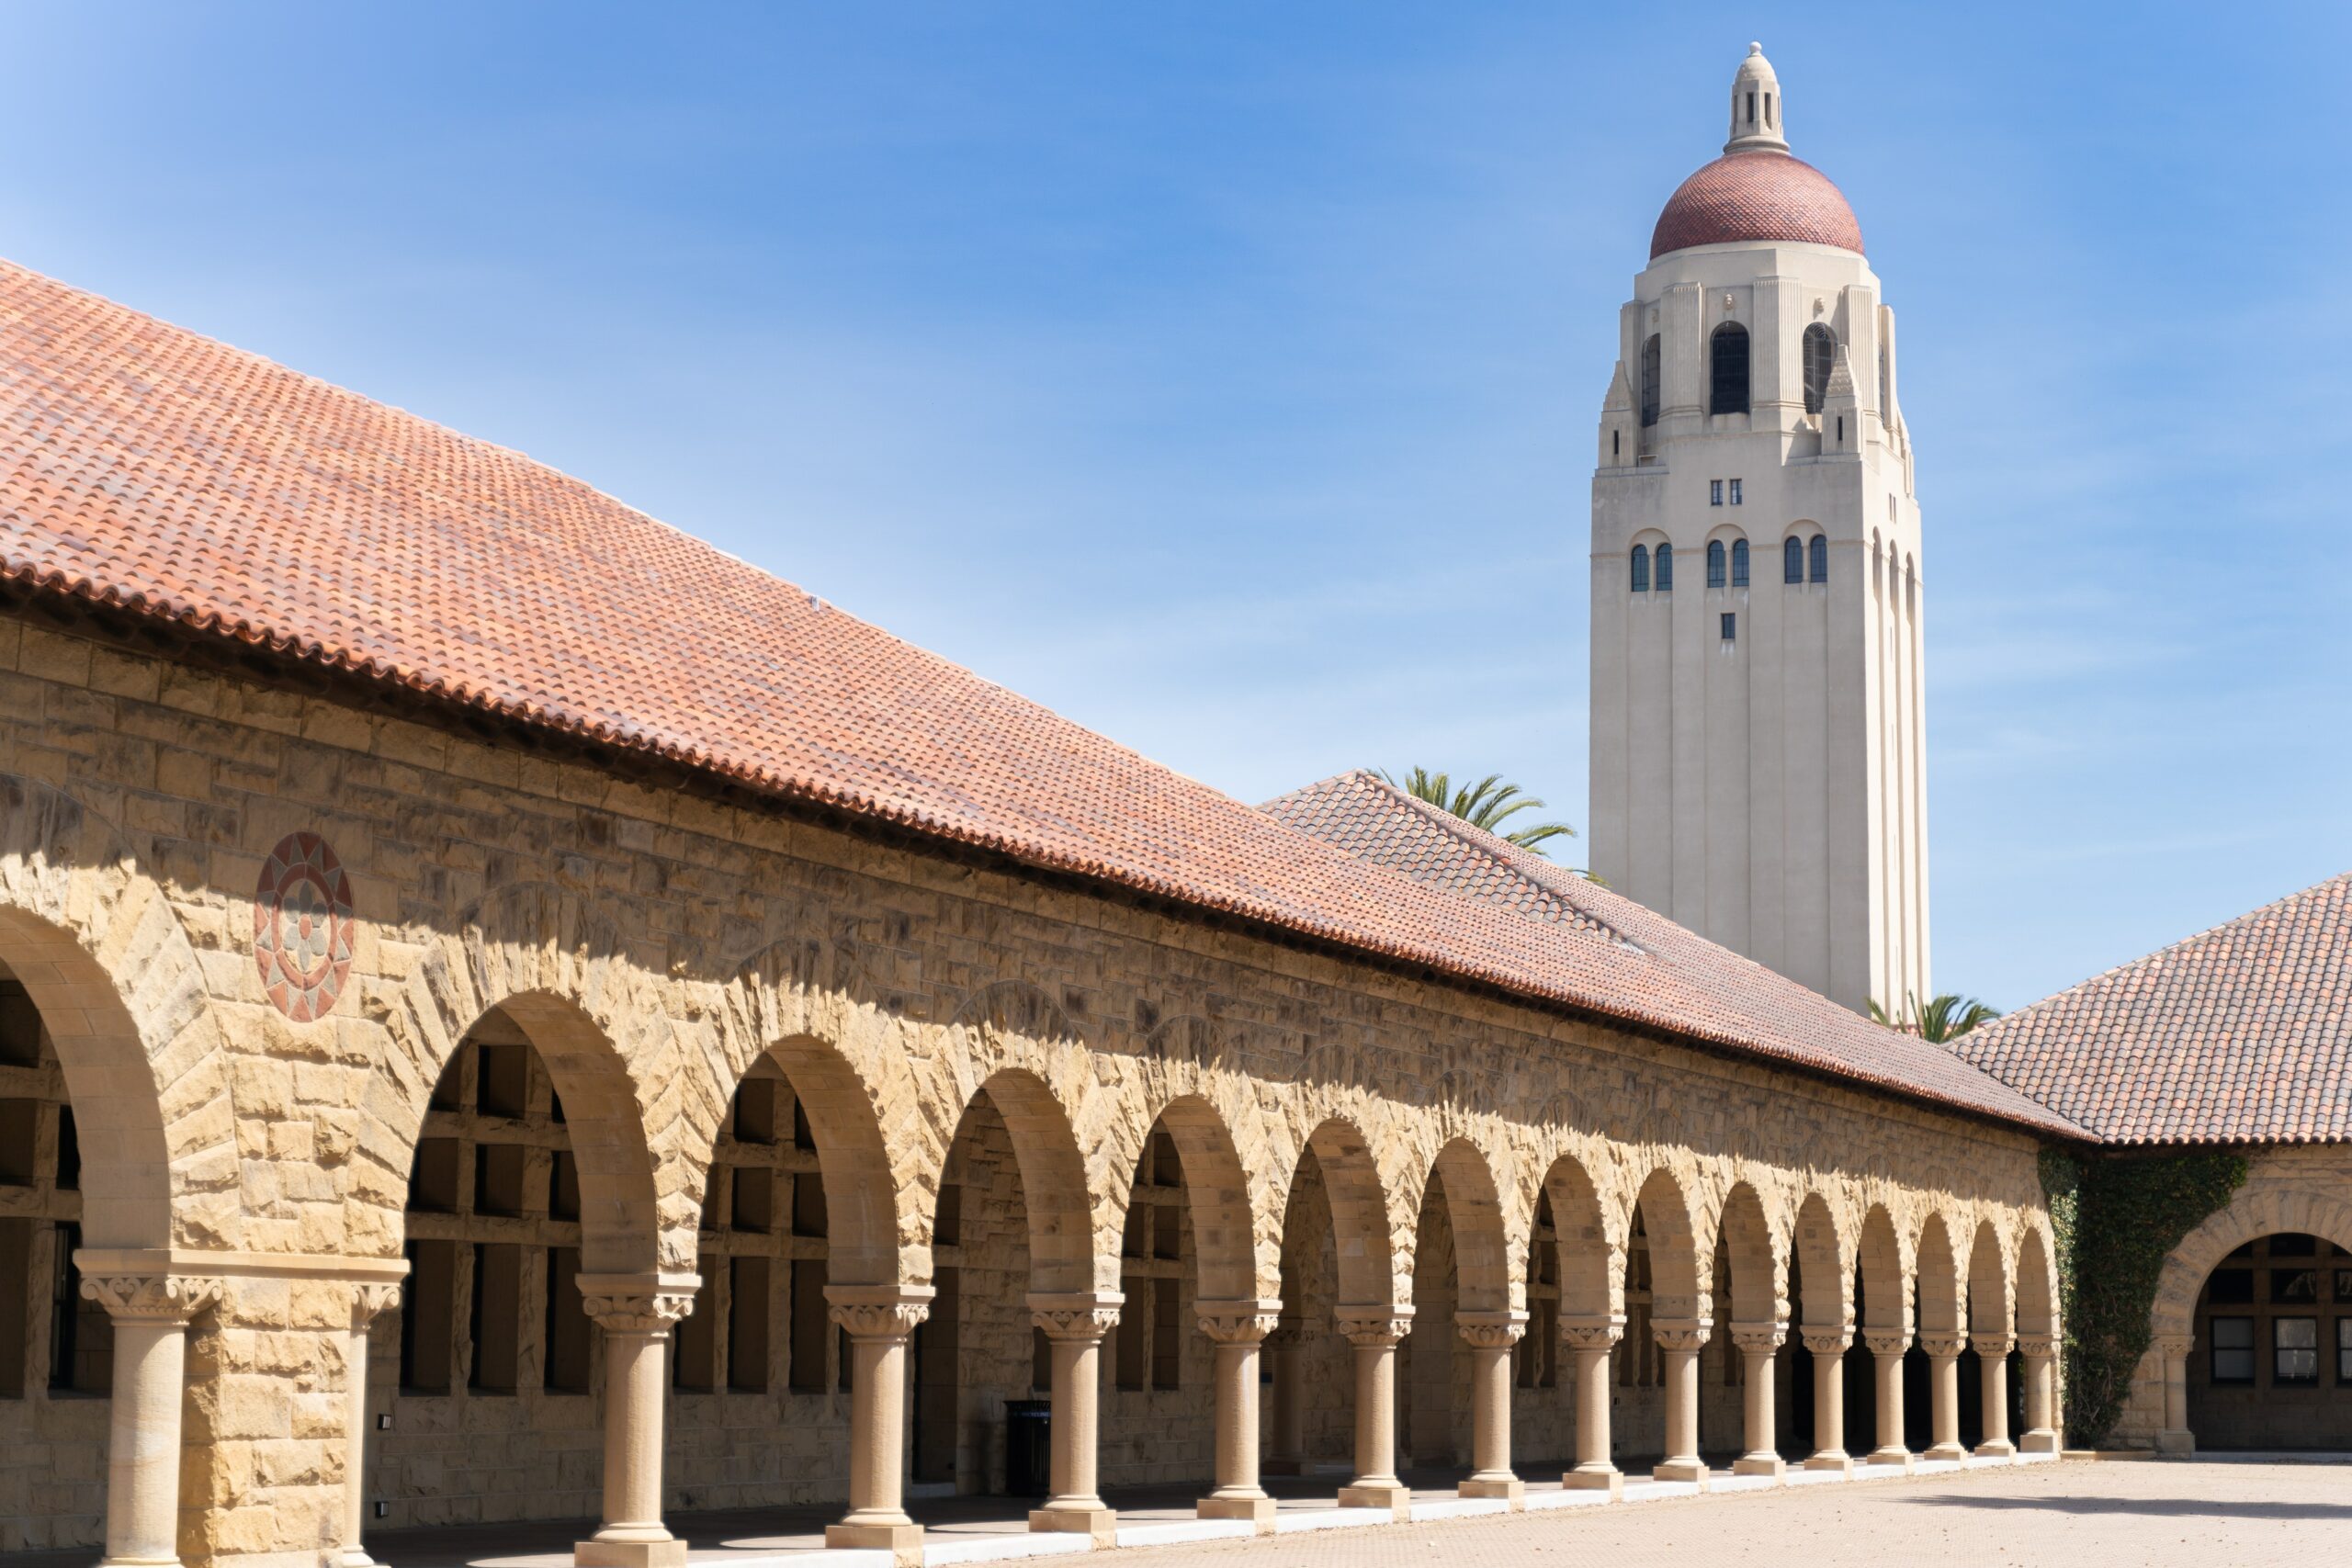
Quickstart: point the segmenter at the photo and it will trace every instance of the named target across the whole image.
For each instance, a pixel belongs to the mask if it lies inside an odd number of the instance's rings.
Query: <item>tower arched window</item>
[[[1792,535],[1784,542],[1784,584],[1802,584],[1804,580],[1804,541]]]
[[[1731,585],[1735,588],[1747,588],[1750,584],[1750,554],[1748,543],[1744,539],[1735,539],[1731,546]]]
[[[1816,535],[1810,542],[1810,581],[1826,584],[1828,573],[1828,553],[1826,536]]]
[[[1724,544],[1720,540],[1709,541],[1706,555],[1706,570],[1707,586],[1711,588],[1724,588],[1726,581],[1726,555]]]
[[[1749,335],[1744,327],[1736,322],[1726,322],[1716,328],[1711,338],[1711,414],[1744,414],[1750,412]]]
[[[1642,350],[1640,393],[1640,423],[1645,427],[1654,426],[1658,423],[1660,402],[1661,347],[1659,335],[1653,333],[1646,338]]]
[[[1659,592],[1670,592],[1673,587],[1673,554],[1671,545],[1663,543],[1657,547],[1655,553],[1655,585]]]
[[[1807,413],[1819,413],[1825,409],[1827,387],[1833,368],[1836,339],[1826,325],[1815,322],[1807,326],[1803,335],[1802,344],[1804,409]]]
[[[1637,545],[1632,549],[1630,590],[1634,592],[1647,592],[1650,588],[1650,551],[1646,546]]]

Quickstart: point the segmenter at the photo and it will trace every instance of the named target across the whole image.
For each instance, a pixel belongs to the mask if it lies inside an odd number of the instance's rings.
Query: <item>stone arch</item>
[[[1797,1305],[1804,1327],[1825,1333],[1841,1331],[1853,1321],[1854,1310],[1850,1283],[1853,1271],[1848,1251],[1829,1203],[1819,1192],[1811,1192],[1800,1206],[1794,1226],[1792,1249],[1800,1268],[1803,1299]],[[1891,1246],[1894,1233],[1882,1209],[1874,1212]]]
[[[896,1178],[875,1092],[841,1050],[816,1036],[801,1033],[771,1043],[763,1054],[783,1070],[808,1122],[825,1196],[828,1280],[842,1286],[909,1283],[914,1273],[906,1267],[907,1253],[922,1223],[912,1208],[919,1190]],[[707,1177],[717,1131],[715,1122],[693,1153],[694,1168]]]
[[[1782,1322],[1786,1317],[1784,1266],[1761,1197],[1754,1187],[1744,1180],[1736,1184],[1725,1198],[1719,1226],[1719,1239],[1729,1258],[1731,1314],[1734,1323],[1756,1325]]]
[[[1347,1118],[1333,1115],[1317,1125],[1306,1141],[1306,1149],[1313,1153],[1322,1172],[1333,1224],[1338,1267],[1338,1288],[1341,1306],[1388,1307],[1396,1304],[1395,1239],[1390,1223],[1389,1200],[1369,1142],[1362,1129]]]
[[[1659,1323],[1693,1321],[1705,1317],[1713,1260],[1702,1258],[1697,1246],[1689,1203],[1678,1179],[1662,1165],[1652,1170],[1638,1190],[1635,1202],[1647,1236],[1650,1254],[1653,1321]]]
[[[1909,1333],[1914,1327],[1914,1301],[1900,1237],[1888,1210],[1882,1204],[1873,1204],[1865,1214],[1858,1248],[1857,1271],[1860,1277],[1864,1326],[1879,1331]]]
[[[2240,1191],[2231,1203],[2204,1222],[2169,1253],[2161,1269],[2152,1317],[2154,1337],[2187,1337],[2192,1334],[2196,1301],[2207,1276],[2224,1257],[2239,1247],[2265,1235],[2282,1233],[2310,1234],[2346,1250],[2352,1250],[2352,1206],[2337,1198],[2306,1189],[2283,1185]]]
[[[1008,1066],[992,1074],[956,1110],[952,1126],[958,1128],[973,1100],[983,1094],[994,1104],[1012,1138],[1028,1219],[1033,1290],[1057,1293],[1118,1289],[1116,1258],[1110,1259],[1107,1273],[1096,1245],[1092,1201],[1084,1162],[1069,1114],[1044,1080],[1026,1069]]]
[[[243,1211],[232,1090],[200,961],[175,911],[112,826],[72,796],[39,781],[0,773],[0,958],[30,996],[56,1048],[83,1147],[83,1245],[107,1248],[232,1247],[242,1244]],[[318,1142],[322,1164],[342,1164],[354,1142],[347,1129],[334,1125]]]
[[[1918,1330],[1923,1334],[1955,1334],[1962,1331],[1962,1301],[1963,1287],[1961,1261],[1953,1244],[1951,1229],[1941,1213],[1931,1213],[1924,1222],[1916,1249]]]
[[[1523,1293],[1510,1262],[1510,1232],[1500,1200],[1501,1188],[1485,1154],[1465,1137],[1454,1137],[1442,1145],[1430,1164],[1429,1176],[1442,1182],[1447,1219],[1454,1235],[1459,1312],[1501,1312],[1521,1304],[1516,1298]]]
[[[1542,1178],[1541,1190],[1550,1203],[1558,1256],[1559,1309],[1564,1318],[1594,1319],[1622,1316],[1623,1310],[1622,1246],[1611,1235],[1597,1186],[1581,1162],[1565,1153],[1554,1160]]]
[[[1256,1244],[1257,1227],[1250,1184],[1233,1133],[1216,1108],[1201,1093],[1189,1093],[1170,1099],[1148,1125],[1165,1129],[1175,1145],[1184,1180],[1186,1211],[1192,1225],[1196,1265],[1195,1299],[1204,1302],[1271,1298],[1280,1294],[1279,1257],[1274,1258],[1272,1280],[1261,1278]],[[1142,1147],[1150,1145],[1148,1130]]]
[[[1980,1335],[1992,1338],[2007,1338],[2011,1331],[2011,1284],[2006,1250],[1990,1218],[1979,1223],[1972,1242],[1968,1266],[1968,1329],[1972,1337]]]
[[[2058,1332],[2058,1305],[2054,1263],[2049,1240],[2040,1226],[2030,1224],[2023,1228],[2014,1266],[2016,1329],[2021,1335],[2050,1336]]]
[[[640,1074],[655,1082],[673,1076],[668,1022],[641,971],[628,963],[617,932],[603,916],[566,889],[526,883],[487,896],[456,923],[383,1003],[390,1046],[375,1062],[366,1099],[368,1125],[363,1147],[370,1168],[358,1191],[375,1198],[385,1212],[379,1248],[398,1251],[410,1164],[432,1091],[475,1022],[496,1007],[530,1039],[562,1100],[581,1183],[583,1272],[641,1273],[694,1269],[699,1208],[684,1180],[661,1179]],[[673,1084],[666,1109],[674,1116],[679,1098]]]

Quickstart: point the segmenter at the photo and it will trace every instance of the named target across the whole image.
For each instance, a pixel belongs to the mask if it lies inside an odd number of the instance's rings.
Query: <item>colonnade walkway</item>
[[[839,1505],[671,1513],[664,1522],[687,1545],[694,1568],[892,1568],[890,1551],[825,1546],[825,1527],[839,1517]],[[1711,1468],[1706,1483],[1625,1478],[1621,1494],[1560,1485],[1563,1464],[1520,1466],[1525,1492],[1518,1506],[1528,1512],[1623,1507],[1669,1498],[1871,1482],[2056,1462],[2059,1454],[2037,1453],[1860,1466],[1848,1472],[1792,1469],[1780,1478]],[[572,1568],[573,1546],[594,1521],[521,1522],[374,1532],[369,1554],[388,1568]],[[1025,1499],[981,1496],[909,1498],[906,1510],[923,1529],[922,1560],[926,1567],[1088,1552],[1095,1544],[1084,1534],[1031,1532]],[[1117,1513],[1116,1547],[1168,1546],[1245,1538],[1262,1533],[1250,1520],[1197,1518],[1198,1487],[1174,1485],[1107,1492],[1103,1500]],[[1275,1499],[1273,1534],[1370,1528],[1407,1522],[1398,1510],[1339,1506],[1340,1470],[1330,1473],[1264,1478],[1264,1489]],[[1404,1472],[1412,1524],[1515,1512],[1511,1500],[1460,1496],[1464,1470]]]

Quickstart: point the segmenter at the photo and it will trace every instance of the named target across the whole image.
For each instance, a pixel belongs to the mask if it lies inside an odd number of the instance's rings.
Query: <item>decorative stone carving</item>
[[[2194,1348],[2194,1335],[2165,1335],[2156,1337],[2154,1343],[2167,1359],[2181,1359],[2187,1358]]]
[[[1922,1349],[1932,1358],[1955,1358],[1968,1344],[1968,1337],[1962,1333],[1922,1333],[1917,1339]]]
[[[1281,1305],[1280,1302],[1245,1301],[1207,1301],[1196,1303],[1197,1322],[1202,1333],[1217,1344],[1254,1344],[1262,1340],[1281,1324]]]
[[[1883,1356],[1901,1355],[1908,1348],[1912,1337],[1908,1330],[1866,1330],[1861,1337],[1873,1355]]]
[[[355,948],[356,920],[350,880],[333,850],[315,833],[301,831],[288,835],[275,847],[261,872],[254,897],[254,956],[265,993],[274,1007],[295,1022],[311,1022],[332,1011],[348,977]]]
[[[1561,1343],[1570,1348],[1589,1350],[1606,1349],[1617,1344],[1623,1337],[1626,1321],[1621,1314],[1603,1318],[1562,1317],[1558,1324],[1558,1337]]]
[[[2018,1335],[2017,1347],[2027,1359],[2048,1359],[2057,1354],[2058,1338],[2055,1335],[2028,1333]]]
[[[1788,1325],[1784,1323],[1760,1324],[1745,1324],[1734,1323],[1729,1331],[1732,1343],[1743,1352],[1772,1353],[1776,1351],[1786,1340]]]
[[[1980,1357],[1996,1359],[2006,1358],[2017,1343],[2015,1337],[2004,1334],[1989,1333],[1978,1333],[1971,1337],[1971,1342]]]
[[[1851,1346],[1854,1331],[1851,1325],[1830,1329],[1816,1329],[1808,1327],[1801,1330],[1801,1339],[1807,1349],[1816,1356],[1840,1356]]]
[[[1711,1319],[1668,1320],[1656,1323],[1653,1327],[1654,1339],[1660,1348],[1670,1351],[1695,1351],[1702,1348],[1711,1337],[1713,1326]]]
[[[651,1292],[586,1296],[584,1308],[592,1320],[609,1333],[666,1334],[672,1325],[692,1314],[695,1298],[692,1292]]]
[[[1035,1325],[1053,1340],[1098,1341],[1117,1325],[1124,1303],[1124,1295],[1116,1292],[1080,1292],[1065,1294],[1032,1293],[1027,1299]]]
[[[1466,1345],[1479,1349],[1506,1349],[1517,1344],[1524,1336],[1530,1316],[1524,1310],[1480,1313],[1457,1313],[1455,1321],[1458,1332]]]
[[[903,1339],[927,1318],[935,1290],[929,1286],[830,1286],[826,1291],[829,1320],[842,1328],[854,1341]]]
[[[221,1299],[225,1281],[217,1278],[152,1274],[85,1276],[79,1286],[84,1298],[102,1303],[111,1319],[120,1322],[186,1323]]]
[[[1362,1348],[1394,1348],[1410,1332],[1414,1314],[1412,1308],[1363,1307],[1340,1307],[1335,1314],[1339,1331],[1354,1346]]]
[[[365,1330],[378,1314],[400,1303],[402,1285],[397,1281],[361,1282],[354,1286],[351,1320],[354,1330]]]

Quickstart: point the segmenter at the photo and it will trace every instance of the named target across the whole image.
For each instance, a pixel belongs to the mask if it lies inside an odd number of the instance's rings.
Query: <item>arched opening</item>
[[[1783,551],[1784,584],[1794,585],[1804,581],[1804,541],[1796,536],[1791,536],[1784,540]]]
[[[1810,560],[1809,581],[1814,583],[1826,584],[1828,580],[1828,549],[1826,535],[1815,535],[1809,544]]]
[[[1673,588],[1673,550],[1670,543],[1659,543],[1654,552],[1655,585],[1657,592],[1671,592]]]
[[[548,995],[510,996],[474,1021],[439,1075],[421,1120],[405,1196],[402,1235],[410,1271],[397,1310],[376,1316],[368,1361],[370,1416],[390,1422],[368,1435],[369,1491],[385,1526],[593,1517],[599,1511],[605,1391],[600,1341],[577,1280],[583,1274],[650,1275],[658,1260],[652,1166],[630,1079],[613,1046],[576,1007]]]
[[[1702,1315],[1696,1245],[1687,1202],[1671,1174],[1654,1170],[1640,1190],[1628,1236],[1623,1299],[1626,1325],[1618,1367],[1619,1390],[1623,1398],[1616,1426],[1624,1451],[1644,1461],[1665,1457],[1668,1447],[1668,1359],[1658,1331],[1691,1323]]]
[[[1817,321],[1808,325],[1802,336],[1802,355],[1804,411],[1816,415],[1824,411],[1835,357],[1835,337],[1826,325]]]
[[[1710,337],[1710,414],[1747,414],[1751,409],[1749,336],[1746,328],[1736,322],[1725,322],[1718,326]]]
[[[2247,1240],[2222,1257],[2205,1278],[2195,1298],[2192,1348],[2186,1363],[2188,1427],[2199,1450],[2352,1450],[2352,1235],[2327,1236],[2279,1230]]]
[[[1650,588],[1650,550],[1646,545],[1636,544],[1633,548],[1631,556],[1631,572],[1630,588],[1633,592],[1647,592]]]
[[[1736,589],[1750,587],[1750,550],[1747,541],[1743,538],[1735,538],[1730,547],[1731,586]]]
[[[1423,1190],[1417,1225],[1412,1292],[1416,1311],[1411,1330],[1400,1346],[1397,1376],[1402,1396],[1403,1447],[1408,1462],[1419,1469],[1452,1468],[1471,1459],[1472,1364],[1461,1339],[1457,1314],[1501,1311],[1510,1305],[1510,1261],[1498,1193],[1485,1158],[1466,1141],[1456,1139],[1441,1149]]]
[[[1658,334],[1651,333],[1644,342],[1641,355],[1640,403],[1640,423],[1645,428],[1657,425],[1659,417],[1661,372],[1661,341]]]
[[[1744,1394],[1750,1371],[1747,1355],[1736,1338],[1741,1330],[1769,1330],[1785,1322],[1779,1266],[1770,1223],[1757,1190],[1742,1181],[1728,1193],[1718,1229],[1712,1314],[1715,1326],[1702,1356],[1702,1427],[1733,1454],[1746,1450]],[[1791,1359],[1784,1345],[1774,1352],[1765,1374],[1774,1381],[1774,1445],[1778,1450],[1788,1431],[1786,1371]]]
[[[1354,1383],[1351,1348],[1337,1328],[1337,1314],[1346,1308],[1384,1309],[1393,1304],[1393,1262],[1386,1206],[1366,1138],[1353,1124],[1335,1118],[1317,1126],[1299,1156],[1284,1212],[1281,1261],[1282,1325],[1267,1346],[1267,1376],[1274,1390],[1266,1416],[1265,1473],[1298,1473],[1317,1463],[1340,1464],[1351,1455]]]
[[[2002,1431],[2007,1441],[2021,1428],[2022,1379],[2015,1345],[2007,1258],[1996,1230],[1989,1220],[1980,1222],[1972,1241],[1967,1271],[1968,1288],[1967,1319],[1972,1349],[1963,1360],[1962,1438],[1972,1449],[1987,1438],[1983,1388],[1987,1356],[1995,1357],[2001,1382],[1995,1391],[1999,1410],[2007,1415]]]
[[[1789,1293],[1803,1331],[1791,1336],[1790,1347],[1780,1359],[1784,1369],[1781,1449],[1784,1458],[1802,1459],[1814,1451],[1816,1428],[1814,1353],[1804,1343],[1802,1332],[1834,1336],[1858,1321],[1860,1285],[1849,1265],[1832,1211],[1820,1193],[1809,1194],[1798,1211],[1792,1252]],[[1852,1394],[1856,1357],[1850,1348],[1846,1353],[1840,1401],[1848,1449],[1858,1452],[1857,1403]],[[1872,1211],[1890,1257],[1894,1235],[1883,1211]],[[1855,1266],[1867,1271],[1868,1245]],[[1858,1433],[1868,1434],[1866,1423]]]
[[[1706,583],[1710,589],[1722,589],[1727,585],[1727,554],[1724,541],[1718,539],[1708,541],[1706,548]]]

